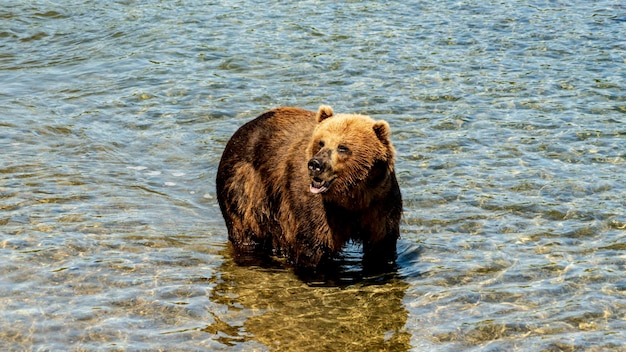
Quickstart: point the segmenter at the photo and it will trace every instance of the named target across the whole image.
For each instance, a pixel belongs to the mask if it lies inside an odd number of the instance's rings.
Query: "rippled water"
[[[626,6],[620,1],[532,1],[276,2],[262,5],[251,1],[36,1],[0,1],[0,339],[7,350],[344,350],[528,350],[617,350],[626,343],[626,40]],[[378,279],[359,275],[359,248],[349,246],[337,277],[327,282],[304,282],[285,267],[241,267],[234,264],[214,192],[215,170],[226,141],[238,126],[273,106],[288,105],[313,109],[325,102],[339,112],[359,112],[390,121],[398,154],[397,168],[405,203],[397,271]]]

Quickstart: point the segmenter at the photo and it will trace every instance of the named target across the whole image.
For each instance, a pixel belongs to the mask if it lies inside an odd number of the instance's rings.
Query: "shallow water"
[[[7,350],[282,350],[286,351],[453,350],[617,350],[626,343],[626,126],[626,8],[621,1],[496,1],[347,2],[307,1],[291,3],[164,1],[69,2],[33,1],[18,4],[0,0],[0,340]],[[225,143],[239,125],[270,108],[285,105],[314,109],[326,102],[339,112],[358,112],[389,121],[398,155],[397,170],[405,202],[397,269],[382,278],[361,277],[357,247],[349,246],[337,277],[326,282],[304,282],[284,266],[242,267],[234,264],[214,192],[215,170]]]

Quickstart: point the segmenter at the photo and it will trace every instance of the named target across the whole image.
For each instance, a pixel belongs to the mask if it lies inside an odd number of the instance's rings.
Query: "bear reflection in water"
[[[280,256],[285,258],[298,269],[318,271],[331,263],[349,240],[362,245],[364,267],[384,267],[392,264],[395,259],[402,207],[402,200],[394,169],[395,151],[390,139],[390,129],[387,122],[356,114],[335,114],[330,106],[321,105],[317,112],[288,107],[278,108],[265,113],[239,128],[226,145],[218,168],[216,184],[218,201],[227,226],[229,237],[237,256],[246,257]]]
[[[406,329],[408,312],[403,301],[409,284],[397,276],[373,282],[369,280],[352,280],[350,271],[357,266],[350,258],[345,258],[343,267],[337,274],[342,284],[336,286],[329,282],[323,287],[306,284],[284,267],[243,267],[235,263],[231,254],[223,252],[224,260],[210,292],[210,301],[216,305],[211,311],[215,318],[202,330],[212,335],[212,340],[236,350],[279,351],[408,351],[411,347],[411,334]],[[343,256],[356,256],[350,244]],[[401,247],[399,251],[402,257],[404,252]]]

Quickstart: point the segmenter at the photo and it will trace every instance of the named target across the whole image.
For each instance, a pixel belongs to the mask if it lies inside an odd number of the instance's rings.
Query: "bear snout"
[[[308,163],[309,174],[312,176],[318,175],[324,172],[325,167],[323,161],[317,158],[312,158]]]
[[[328,163],[324,159],[315,157],[310,159],[308,163],[309,175],[311,179],[310,192],[316,194],[325,192],[327,190],[334,179],[334,177],[332,173],[332,169]]]

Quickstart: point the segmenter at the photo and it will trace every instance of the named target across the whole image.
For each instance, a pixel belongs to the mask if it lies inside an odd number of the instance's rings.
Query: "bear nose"
[[[320,173],[323,171],[323,164],[319,159],[313,158],[308,163],[308,168],[311,172]]]

